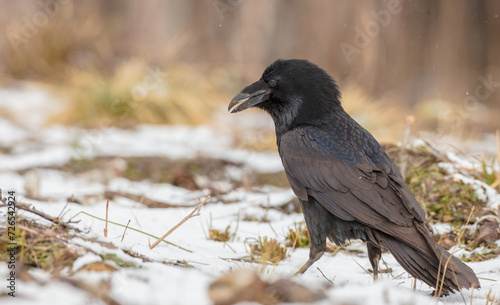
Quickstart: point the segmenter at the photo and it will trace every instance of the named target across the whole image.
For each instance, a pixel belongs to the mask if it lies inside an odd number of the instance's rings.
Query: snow
[[[14,86],[7,88],[0,88],[0,109],[7,111],[12,118],[20,124],[34,129],[39,126],[43,125],[47,117],[56,114],[61,108],[61,101],[60,101],[45,90],[33,84],[18,82],[14,88]],[[50,103],[50,107],[46,106]]]
[[[476,194],[480,200],[487,202],[487,206],[493,209],[500,209],[500,194],[494,189],[484,182],[473,178],[466,170],[478,170],[482,168],[481,162],[473,158],[467,158],[464,156],[460,156],[451,152],[447,152],[447,158],[452,162],[442,162],[438,163],[438,166],[445,169],[449,173],[453,175],[453,179],[471,185],[475,190]]]
[[[102,261],[101,255],[100,257],[99,255],[92,253],[87,253],[77,258],[73,263],[72,271],[77,271],[81,268],[88,264]]]
[[[40,126],[35,130],[4,120],[0,120],[0,145],[11,148],[9,153],[0,153],[0,187],[3,191],[14,190],[21,202],[32,204],[37,209],[53,216],[61,215],[65,221],[80,221],[71,225],[82,231],[68,242],[68,246],[83,253],[74,263],[72,270],[64,270],[64,275],[96,286],[109,281],[111,297],[121,304],[212,304],[207,292],[209,284],[231,269],[250,268],[256,270],[264,280],[272,281],[281,278],[289,278],[308,258],[308,249],[288,249],[289,256],[277,265],[265,265],[240,259],[249,256],[248,243],[263,236],[272,237],[283,243],[287,231],[304,220],[301,214],[285,214],[273,208],[293,200],[295,196],[291,190],[265,187],[256,190],[234,189],[219,198],[212,198],[201,210],[200,215],[189,220],[174,231],[166,240],[178,246],[162,243],[150,250],[150,245],[157,240],[132,229],[139,230],[160,237],[181,221],[209,193],[205,190],[191,191],[170,185],[112,177],[107,181],[101,181],[81,175],[73,175],[49,168],[32,168],[62,165],[72,158],[99,156],[166,156],[172,158],[195,158],[205,156],[233,161],[260,172],[277,172],[282,170],[279,156],[274,152],[252,152],[234,148],[232,137],[217,132],[208,126],[140,126],[132,130],[122,130],[110,127],[91,131],[59,126]],[[500,294],[500,258],[469,264],[481,279],[482,290],[476,291],[463,291],[437,300],[429,296],[433,289],[418,281],[416,291],[412,291],[413,281],[389,253],[383,254],[383,269],[386,265],[393,270],[391,274],[381,274],[382,279],[374,284],[371,276],[364,270],[371,268],[364,244],[354,242],[346,248],[361,251],[356,255],[341,251],[334,255],[327,253],[304,274],[293,280],[314,289],[325,287],[327,298],[314,304],[412,304],[416,305],[439,304],[464,304],[463,297],[469,305],[472,293],[472,304],[485,304],[490,289],[498,301]],[[104,304],[98,298],[60,279],[52,277],[43,270],[28,270],[36,280],[30,283],[17,278],[15,304]],[[189,205],[189,207],[162,209],[148,208],[132,200],[118,197],[109,202],[109,220],[125,225],[130,221],[126,234],[122,226],[108,224],[108,237],[103,236],[104,222],[90,216],[105,218],[106,199],[98,197],[86,201],[87,206],[65,201],[70,196],[80,197],[101,194],[106,190],[123,191],[175,204]],[[115,272],[79,271],[83,266],[103,260],[99,254],[112,253],[122,260],[135,262],[137,268],[120,268]],[[457,171],[457,179],[473,184],[483,191],[491,207],[499,207],[500,198],[497,192],[476,181],[471,181]],[[225,230],[227,225],[234,238],[225,243],[208,240],[209,228]],[[46,223],[38,216],[20,209],[18,216]],[[6,285],[0,285],[0,302],[9,302]],[[229,167],[230,176],[237,178],[242,176],[241,168]],[[124,250],[135,252],[148,258],[148,262],[129,256]],[[6,264],[0,264],[0,278],[6,278],[8,271]],[[28,199],[26,190],[35,191],[41,200]],[[6,209],[0,209],[0,225],[5,226]],[[433,228],[440,232],[448,231],[444,224]],[[266,218],[271,222],[262,222],[246,220]],[[0,91],[0,96],[8,96],[11,92]],[[111,243],[115,248],[106,247],[101,242]],[[175,266],[184,263],[192,267]]]

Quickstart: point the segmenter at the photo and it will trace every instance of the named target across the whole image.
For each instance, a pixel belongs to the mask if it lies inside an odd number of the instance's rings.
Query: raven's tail
[[[434,241],[428,229],[422,223],[416,223],[415,226],[418,231],[417,236],[411,237],[412,243],[407,243],[380,232],[376,234],[380,241],[393,255],[398,262],[408,273],[432,287],[437,287],[438,292],[442,284],[442,293],[445,294],[465,288],[480,288],[480,283],[473,270],[464,263],[455,257]],[[411,244],[418,239],[418,246]],[[426,246],[426,251],[422,251],[422,246]],[[444,274],[444,278],[443,285],[441,282]]]

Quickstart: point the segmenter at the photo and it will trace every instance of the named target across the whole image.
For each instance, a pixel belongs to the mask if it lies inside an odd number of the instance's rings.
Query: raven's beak
[[[242,92],[235,96],[230,103],[228,109],[230,113],[234,113],[239,112],[268,100],[269,100],[271,91],[267,84],[263,80],[259,80],[243,89]]]

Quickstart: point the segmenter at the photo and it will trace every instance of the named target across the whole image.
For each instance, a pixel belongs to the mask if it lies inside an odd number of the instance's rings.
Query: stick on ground
[[[106,204],[105,224],[104,233],[104,237],[107,237],[108,227],[108,215],[109,203],[109,199]]]
[[[35,209],[34,207],[30,207],[30,205],[28,204],[23,203],[19,202],[16,202],[16,208],[30,212],[39,216],[57,225],[61,225],[64,228],[68,228],[70,223],[76,223],[79,221],[75,222],[70,222],[72,221],[66,222],[62,221],[59,217],[54,217]],[[9,207],[9,205],[5,204],[0,204],[0,207]]]
[[[128,227],[130,223],[130,218],[124,230],[122,237],[121,242],[123,242],[124,237]]]
[[[180,226],[188,220],[193,217],[200,215],[199,211],[202,207],[210,198],[210,196],[207,196],[194,210],[181,221],[175,226],[172,228],[164,235],[152,245],[151,244],[150,249],[152,249],[155,247],[169,235],[174,231]]]

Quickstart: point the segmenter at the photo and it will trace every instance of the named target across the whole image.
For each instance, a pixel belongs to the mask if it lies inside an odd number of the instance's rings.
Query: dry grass
[[[445,281],[445,277],[448,269],[447,268],[450,261],[451,261],[452,255],[456,253],[460,248],[460,243],[459,243],[455,246],[455,250],[449,255],[448,259],[444,262],[440,259],[437,278],[436,283],[434,296],[439,299],[441,297],[443,290],[443,286]],[[466,222],[464,226],[460,232],[460,234],[458,238],[458,241],[460,241],[464,234],[466,229],[466,227],[469,223],[474,211],[474,207],[472,207]],[[442,276],[440,279],[440,274],[442,265],[443,267],[443,271]]]
[[[250,250],[250,259],[262,262],[269,262],[275,264],[279,262],[287,257],[287,248],[282,246],[278,241],[272,238],[264,237],[260,237],[248,243]]]
[[[91,252],[99,255],[103,258],[103,263],[87,266],[84,270],[105,271],[116,271],[116,266],[123,267],[136,267],[135,263],[121,259],[115,254],[100,254],[79,244],[78,247],[70,246],[72,239],[76,237],[93,242],[99,243],[103,247],[110,249],[117,249],[112,243],[101,242],[88,238],[72,225],[74,221],[63,222],[57,217],[50,216],[33,208],[26,204],[17,202],[16,208],[38,216],[36,221],[17,215],[14,236],[14,240],[11,240],[12,234],[8,234],[7,227],[0,227],[0,261],[9,261],[13,246],[16,260],[21,268],[39,268],[55,276],[60,276],[61,272],[75,272],[79,270],[72,270],[74,261],[86,253]],[[150,261],[149,259],[130,252],[124,251],[128,256],[139,258],[145,261]],[[194,217],[205,201],[200,203],[189,217]],[[154,238],[159,239],[152,235],[133,228],[128,228]],[[102,221],[106,221],[84,212],[80,212],[72,218],[82,213]],[[120,225],[109,220],[109,224]],[[113,262],[114,266],[109,266],[108,262]]]
[[[18,217],[16,223],[15,242],[16,261],[27,267],[40,268],[54,275],[58,274],[63,270],[71,269],[74,261],[80,256],[76,250],[68,247],[66,241],[72,237],[69,232],[61,226],[47,226],[26,218]],[[0,260],[5,261],[9,260],[7,249],[12,248],[9,244],[9,238],[6,227],[0,227]]]
[[[435,151],[430,147],[424,146],[420,146],[410,149],[406,149],[393,145],[384,145],[384,148],[393,161],[401,168],[404,161],[406,165],[405,181],[410,190],[427,214],[427,222],[441,222],[450,223],[456,227],[459,227],[465,223],[472,207],[476,207],[476,214],[471,218],[471,223],[475,223],[481,209],[486,205],[485,201],[479,198],[474,187],[461,181],[457,181],[448,171],[437,164],[440,162],[450,162],[447,158],[439,152]]]
[[[141,123],[154,124],[200,124],[212,122],[211,114],[220,106],[222,101],[228,101],[229,97],[223,94],[231,83],[229,74],[222,70],[184,65],[179,65],[167,67],[156,67],[148,65],[142,61],[133,59],[124,62],[110,75],[105,75],[95,71],[73,71],[64,86],[58,87],[59,93],[67,102],[67,108],[61,113],[51,118],[49,123],[61,123],[71,125],[80,125],[85,127],[102,128],[110,126],[131,127]]]
[[[234,237],[234,232],[230,231],[231,226],[229,225],[224,229],[226,230],[221,230],[213,228],[209,228],[209,234],[208,238],[211,240],[221,242],[226,242],[230,240]]]
[[[290,228],[288,234],[286,235],[285,244],[286,247],[292,247],[293,249],[298,248],[302,248],[309,247],[310,243],[310,236],[305,223],[301,223],[299,224],[295,224],[294,228]]]

